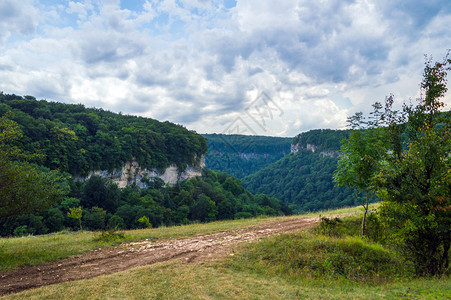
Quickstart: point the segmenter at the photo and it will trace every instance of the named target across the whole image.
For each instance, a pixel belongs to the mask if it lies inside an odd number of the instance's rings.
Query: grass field
[[[172,262],[137,268],[116,274],[78,281],[48,286],[12,295],[6,296],[5,299],[448,299],[451,294],[451,285],[448,279],[401,279],[393,282],[376,285],[372,284],[346,282],[337,280],[292,280],[279,276],[260,274],[246,270],[237,271],[223,262],[200,264],[188,264],[175,261]]]
[[[146,229],[122,231],[126,237],[121,240],[102,242],[95,240],[102,234],[98,232],[67,232],[38,236],[34,236],[7,238],[0,238],[0,271],[12,269],[24,265],[38,265],[47,262],[64,258],[102,247],[107,247],[120,244],[122,242],[137,241],[145,239],[154,239],[163,240],[173,238],[181,238],[201,234],[206,234],[242,228],[256,225],[266,222],[272,222],[279,218],[267,218],[261,217],[259,218],[234,220],[232,221],[223,221],[201,224],[195,224],[182,226],[162,227],[151,229]],[[358,208],[345,208],[343,209],[316,213],[309,215],[330,214],[340,214],[357,213],[361,210]]]
[[[64,258],[102,247],[107,247],[120,244],[122,242],[138,241],[145,239],[156,239],[161,240],[187,237],[199,234],[206,234],[241,228],[256,225],[271,219],[267,218],[257,218],[229,221],[225,221],[202,224],[195,224],[182,226],[166,227],[162,227],[151,229],[146,229],[122,231],[124,238],[120,240],[105,242],[96,240],[101,236],[101,232],[77,232],[61,233],[38,236],[34,236],[7,238],[0,238],[0,271],[11,269],[24,265],[38,265],[47,262]]]
[[[241,245],[230,255],[218,261],[211,261],[200,263],[183,263],[177,260],[127,270],[122,272],[89,279],[51,285],[6,296],[5,299],[451,299],[451,282],[448,277],[426,279],[412,277],[400,258],[379,245],[355,238],[343,238],[319,236],[312,231],[294,234],[270,237],[254,243]],[[83,233],[61,234],[38,237],[14,238],[0,240],[2,249],[7,249],[9,253],[17,252],[16,266],[25,263],[37,264],[41,260],[35,257],[40,252],[53,251],[54,255],[48,255],[47,260],[108,245],[93,241],[99,234],[84,232]],[[262,218],[132,231],[124,232],[127,240],[138,240],[151,237],[161,240],[186,237],[247,227],[284,218]],[[360,208],[318,213],[323,215],[330,214],[359,214]],[[7,267],[1,256],[2,268],[11,268],[12,262]],[[25,259],[31,252],[34,256],[29,261]]]

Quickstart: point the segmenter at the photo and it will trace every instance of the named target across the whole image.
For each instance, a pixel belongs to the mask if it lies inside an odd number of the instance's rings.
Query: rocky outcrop
[[[291,152],[292,154],[296,154],[300,149],[304,149],[312,152],[316,152],[320,147],[319,147],[316,145],[311,144],[307,144],[306,147],[303,147],[298,144],[300,143],[295,143],[297,144],[291,144]],[[339,151],[335,150],[325,150],[327,151],[322,151],[318,153],[320,156],[325,157],[336,157],[340,156],[340,155]]]
[[[142,188],[148,187],[148,182],[154,180],[155,178],[159,178],[164,181],[165,184],[174,185],[182,181],[203,175],[201,170],[205,168],[205,157],[203,154],[196,166],[188,166],[185,170],[181,172],[176,165],[171,165],[162,171],[155,169],[143,169],[136,160],[129,161],[121,169],[115,169],[111,172],[100,170],[91,172],[88,176],[75,178],[83,182],[93,175],[101,176],[102,178],[109,179],[116,183],[121,188],[125,187],[125,186],[134,184]]]
[[[300,147],[299,144],[300,143],[295,143],[297,144],[291,144],[291,153],[294,154],[298,152],[299,152]]]
[[[317,150],[318,146],[311,144],[307,144],[305,148],[298,143],[294,144],[291,144],[291,153],[294,154],[298,152],[299,152],[300,149],[304,149],[308,150],[312,152],[315,152]]]

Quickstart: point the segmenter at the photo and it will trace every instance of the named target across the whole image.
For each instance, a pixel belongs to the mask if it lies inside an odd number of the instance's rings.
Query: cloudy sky
[[[235,133],[289,136],[314,128],[344,128],[347,116],[357,111],[368,111],[373,101],[381,101],[392,92],[399,101],[418,98],[425,53],[433,56],[434,60],[442,60],[451,45],[451,0],[408,1],[400,0],[277,0],[236,1],[232,0],[121,0],[83,0],[79,1],[31,0],[0,0],[0,91],[67,103],[81,103],[87,106],[174,122],[201,133]],[[450,110],[451,98],[448,94],[446,101]]]

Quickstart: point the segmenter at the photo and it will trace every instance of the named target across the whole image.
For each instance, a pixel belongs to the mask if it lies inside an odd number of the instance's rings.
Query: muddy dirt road
[[[104,248],[92,251],[61,260],[38,266],[28,266],[5,272],[0,272],[0,295],[19,292],[28,289],[58,283],[89,278],[122,271],[130,268],[177,259],[187,262],[200,262],[215,259],[227,254],[233,246],[243,242],[254,241],[262,237],[283,233],[293,232],[314,226],[318,221],[318,217],[299,217],[278,222],[268,223],[248,228],[181,239],[176,239],[165,242],[152,242],[147,240],[124,244],[120,247],[114,248]]]

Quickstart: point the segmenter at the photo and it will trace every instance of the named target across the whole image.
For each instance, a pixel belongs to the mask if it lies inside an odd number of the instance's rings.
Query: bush
[[[246,212],[239,212],[234,215],[234,219],[243,219],[250,218],[254,217],[252,213]]]
[[[109,229],[111,230],[103,231],[102,232],[99,237],[94,238],[94,241],[103,243],[107,243],[122,242],[125,238],[125,237],[124,233],[116,231],[115,229]]]
[[[331,219],[324,217],[322,217],[319,225],[312,229],[314,233],[332,237],[338,237],[353,236],[357,237],[360,236],[361,224],[361,217],[350,217],[343,219],[337,218]],[[366,238],[374,242],[385,244],[385,237],[389,229],[384,226],[380,219],[379,215],[375,210],[368,213],[366,221]]]
[[[20,226],[16,228],[15,229],[13,233],[14,236],[19,237],[28,235],[27,225],[23,225],[21,226]]]
[[[123,219],[123,218],[119,217],[121,216],[114,215],[109,219],[107,226],[110,229],[126,229],[126,226]]]
[[[230,263],[231,267],[241,270],[252,270],[258,273],[279,275],[296,280],[310,278],[319,279],[346,280],[356,282],[365,282],[376,283],[388,281],[395,277],[407,275],[407,269],[399,257],[381,246],[362,239],[358,237],[349,237],[341,238],[320,236],[305,232],[300,234],[287,234],[269,238],[256,243],[243,246],[245,250],[235,255]]]

